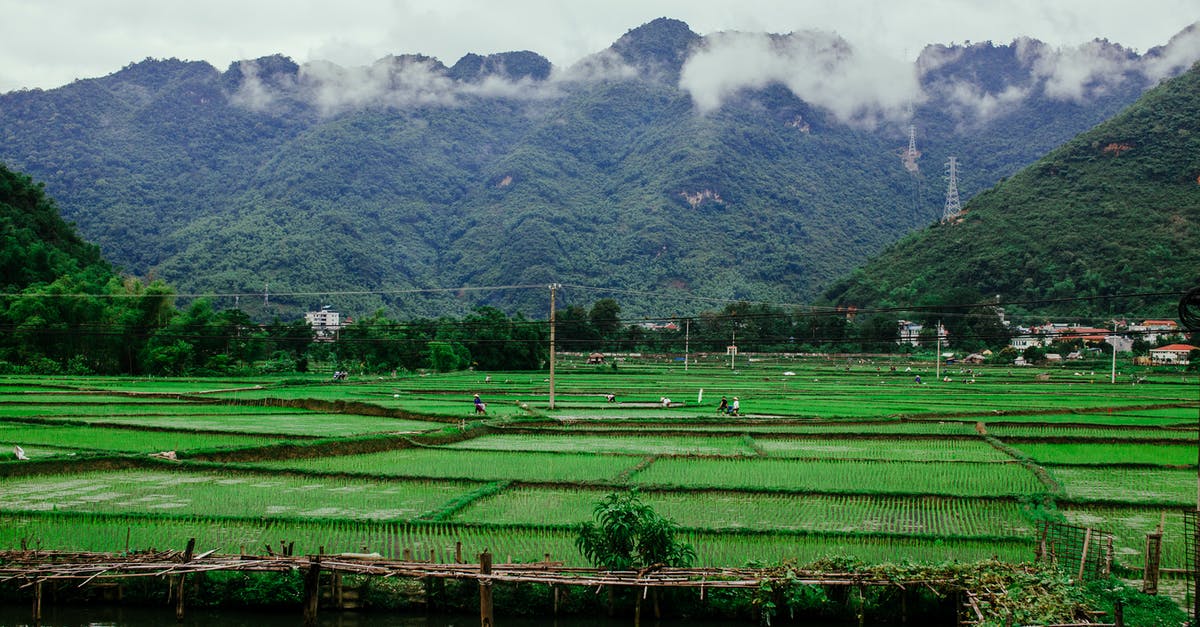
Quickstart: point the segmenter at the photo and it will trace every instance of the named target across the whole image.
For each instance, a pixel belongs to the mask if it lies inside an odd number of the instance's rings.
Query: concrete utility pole
[[[941,329],[942,325],[939,319],[935,330],[936,340],[935,359],[936,369],[935,380],[940,382],[941,378],[940,372],[941,358]]]
[[[555,283],[549,284],[550,294],[550,331],[549,354],[549,409],[555,409],[555,333],[556,325],[555,321],[556,301],[556,289],[562,285]]]
[[[688,362],[690,350],[690,318],[685,321],[685,373],[688,369]]]

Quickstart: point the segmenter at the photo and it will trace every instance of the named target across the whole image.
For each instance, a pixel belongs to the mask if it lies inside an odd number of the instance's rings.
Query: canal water
[[[176,625],[187,627],[293,627],[300,624],[300,609],[269,611],[189,609],[181,623],[175,623],[173,607],[112,606],[59,606],[44,608],[40,627],[154,627]],[[319,626],[324,627],[477,627],[480,623],[479,615],[409,615],[380,612],[361,613],[347,612],[329,612],[320,615]],[[556,618],[505,617],[497,614],[495,621],[498,627],[633,627],[633,618],[584,617]],[[657,620],[643,618],[642,627],[753,627],[757,622],[678,620]],[[0,605],[0,627],[34,626],[30,605]],[[803,621],[804,627],[851,627],[846,623],[836,623]]]

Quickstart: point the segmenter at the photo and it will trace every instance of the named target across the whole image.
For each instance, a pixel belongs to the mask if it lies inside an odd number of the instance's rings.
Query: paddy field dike
[[[742,361],[735,370],[717,356],[693,362],[631,357],[601,366],[569,356],[557,367],[552,409],[547,373],[487,372],[351,376],[340,382],[325,375],[190,379],[67,377],[0,378],[0,547],[115,552],[178,547],[195,537],[197,551],[260,553],[288,542],[296,553],[363,552],[449,561],[489,550],[500,560],[586,564],[574,545],[576,525],[591,519],[595,503],[614,490],[636,488],[644,502],[678,523],[702,566],[803,563],[834,557],[868,562],[1033,561],[1039,522],[1050,519],[1112,532],[1116,565],[1134,571],[1143,568],[1145,535],[1164,523],[1163,568],[1185,568],[1182,511],[1196,508],[1198,384],[1196,374],[1167,369],[1117,375],[1076,364],[1046,369],[999,366],[942,367],[907,357],[763,357]],[[718,414],[720,397],[739,397],[740,416]],[[488,414],[474,414],[472,396],[479,393]]]

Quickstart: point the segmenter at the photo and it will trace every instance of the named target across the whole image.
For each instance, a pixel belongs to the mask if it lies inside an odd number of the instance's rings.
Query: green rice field
[[[728,566],[851,557],[870,562],[1000,559],[1029,562],[1037,544],[1037,521],[1047,518],[1111,531],[1119,564],[1140,569],[1145,534],[1165,520],[1164,567],[1182,564],[1181,511],[1196,503],[1197,378],[1174,370],[1147,371],[1140,385],[1075,368],[1031,369],[983,366],[942,371],[951,382],[937,380],[929,359],[760,356],[733,369],[716,356],[683,365],[668,358],[624,358],[617,369],[591,366],[568,354],[558,370],[552,409],[546,373],[473,372],[356,376],[334,383],[327,374],[240,378],[0,377],[0,548],[31,546],[69,550],[180,548],[193,537],[199,550],[258,553],[291,542],[299,552],[375,552],[397,558],[407,549],[424,559],[452,560],[458,543],[469,560],[486,546],[502,560],[584,562],[574,546],[574,526],[592,519],[593,506],[613,490],[639,489],[643,502],[676,521],[703,566]],[[714,410],[721,396],[740,398],[742,416],[722,416]],[[472,414],[475,392],[489,405],[486,417]],[[177,453],[176,461],[150,457],[165,450]]]

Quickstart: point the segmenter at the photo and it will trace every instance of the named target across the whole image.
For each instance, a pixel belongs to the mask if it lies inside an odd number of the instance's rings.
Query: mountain
[[[86,270],[97,270],[102,275],[111,275],[111,269],[100,257],[98,248],[83,241],[71,226],[61,219],[57,207],[30,178],[0,165],[0,287],[7,295],[19,292],[31,286],[51,283],[65,275],[77,274]]]
[[[259,320],[329,304],[353,316],[389,306],[397,317],[460,313],[480,303],[545,315],[545,284],[561,281],[568,304],[617,295],[626,315],[676,315],[707,309],[716,298],[805,303],[885,246],[941,216],[941,164],[952,154],[961,162],[960,188],[965,198],[1016,172],[1058,145],[1116,113],[1198,48],[1188,33],[1143,57],[1103,40],[1066,52],[1028,40],[928,47],[914,66],[884,66],[828,32],[695,34],[684,22],[663,18],[630,30],[610,47],[563,69],[530,51],[465,56],[451,66],[419,54],[391,55],[363,68],[296,62],[281,56],[239,61],[222,72],[203,62],[146,59],[112,74],[51,89],[0,94],[0,161],[43,180],[69,220],[125,272],[167,280],[186,294],[214,294],[217,307],[239,304]],[[921,156],[913,175],[902,164],[911,121]]]
[[[1012,304],[1014,310],[1032,310],[1063,315],[1110,315],[1133,312],[1173,317],[1174,295],[1200,284],[1200,142],[1200,67],[1199,63],[1182,75],[1155,87],[1119,115],[1078,136],[1000,184],[972,198],[959,218],[927,228],[900,240],[826,293],[833,304],[887,307],[977,303],[994,297]]]

